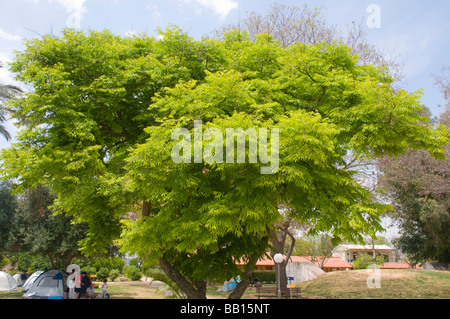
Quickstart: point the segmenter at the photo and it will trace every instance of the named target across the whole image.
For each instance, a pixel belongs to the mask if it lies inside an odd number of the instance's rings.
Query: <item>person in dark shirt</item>
[[[81,286],[79,290],[78,298],[79,300],[82,296],[86,294],[87,289],[89,288],[92,283],[91,279],[87,276],[85,272],[82,272],[80,282],[81,282]]]

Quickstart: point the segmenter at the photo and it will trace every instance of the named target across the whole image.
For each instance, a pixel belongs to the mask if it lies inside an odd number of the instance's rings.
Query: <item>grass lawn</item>
[[[108,282],[108,288],[107,293],[109,294],[111,299],[164,299],[164,294],[158,291],[147,283],[137,282]],[[22,288],[18,288],[18,291],[10,292],[0,292],[0,299],[22,299],[23,291],[22,293]],[[100,293],[102,289],[96,288],[96,294]]]
[[[107,293],[109,294],[111,299],[164,299],[164,293],[159,292],[148,284],[137,282],[115,283],[108,282],[108,288]],[[101,289],[96,289],[96,292],[100,293]]]
[[[367,288],[367,280],[370,274],[366,270],[334,272],[324,274],[313,280],[297,284],[302,290],[301,295],[306,298],[333,299],[450,299],[450,272],[415,270],[383,270],[380,277],[381,288]],[[147,283],[137,282],[110,282],[107,287],[111,299],[165,299],[164,293],[158,291]],[[209,298],[218,299],[226,299],[229,293],[217,292],[218,286],[209,286],[207,294]],[[23,294],[20,287],[17,292],[0,292],[0,299],[21,299]],[[256,299],[255,289],[250,287],[242,297],[246,299]],[[98,294],[101,289],[97,289]]]
[[[324,274],[313,280],[297,284],[297,287],[302,288],[302,295],[309,298],[354,299],[450,299],[450,272],[406,269],[408,270],[398,270],[382,269],[380,275],[381,288],[367,288],[367,280],[370,274],[365,270],[333,272]]]
[[[0,299],[22,299],[22,296],[23,294],[21,290],[22,290],[20,287],[18,291],[10,292],[0,292]]]

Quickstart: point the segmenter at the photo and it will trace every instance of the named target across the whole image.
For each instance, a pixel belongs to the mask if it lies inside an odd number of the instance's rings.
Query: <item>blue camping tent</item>
[[[220,291],[229,292],[235,289],[238,283],[241,281],[240,276],[237,276],[230,279],[230,280],[225,282],[223,286],[217,291]]]
[[[23,296],[24,299],[63,299],[64,293],[68,291],[67,282],[68,275],[66,272],[58,270],[51,270],[41,273],[36,279],[29,288],[27,292]]]
[[[26,281],[23,286],[23,292],[27,292],[28,290],[37,278],[44,272],[43,270],[39,270],[39,271],[34,272]]]

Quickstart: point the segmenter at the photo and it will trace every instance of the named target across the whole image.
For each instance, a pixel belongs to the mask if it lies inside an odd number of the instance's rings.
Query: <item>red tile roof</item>
[[[352,265],[343,260],[342,258],[338,257],[327,257],[323,265],[324,268],[352,268]],[[305,257],[303,256],[291,256],[290,260],[293,262],[311,262],[312,258],[309,256]],[[321,267],[322,265],[322,260],[320,257],[316,257],[316,260],[313,262],[317,265],[315,266]]]
[[[325,261],[324,268],[352,268],[352,265],[348,263],[339,257],[328,257]],[[256,262],[256,266],[274,266],[275,264],[272,258],[266,256]],[[290,259],[291,262],[311,262],[312,257],[308,256],[291,256]],[[321,261],[316,258],[316,261],[313,262],[317,265],[315,266],[321,267],[322,265]],[[235,264],[239,265],[243,265],[246,263],[240,261]]]
[[[353,268],[351,264],[345,261],[339,257],[328,257],[325,262],[323,266],[325,268],[337,268],[344,269],[348,268],[349,269]],[[380,266],[380,269],[407,269],[411,268],[410,265],[404,262],[398,263],[386,263]],[[276,266],[272,258],[265,256],[256,262],[256,266]],[[290,259],[291,262],[311,262],[312,258],[311,256],[291,256]],[[319,269],[322,265],[321,261],[317,256],[314,262]],[[242,260],[236,263],[239,266],[246,264]]]

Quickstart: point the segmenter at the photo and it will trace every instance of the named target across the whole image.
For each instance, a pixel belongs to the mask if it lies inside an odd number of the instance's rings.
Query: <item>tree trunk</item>
[[[252,278],[252,275],[253,269],[248,269],[243,275],[243,277],[234,290],[229,294],[228,299],[240,299],[245,292],[249,285]]]
[[[142,212],[142,216],[148,216],[146,217],[150,216],[151,206],[150,202],[146,201],[144,201],[143,204]]]
[[[50,254],[51,253],[47,254],[50,260],[51,266],[52,270],[53,269],[57,268],[55,267],[55,263],[52,255]]]
[[[187,298],[192,299],[206,299],[206,281],[192,282],[188,281],[182,274],[169,263],[165,260],[159,257],[159,264],[161,268],[167,275],[171,279],[175,282],[182,291],[186,294]],[[150,216],[151,208],[151,204],[147,201],[143,201],[142,216]]]
[[[73,258],[75,254],[72,252],[68,252],[68,253],[65,257],[64,259],[63,257],[63,270],[66,270],[69,265],[70,265]]]
[[[196,282],[192,283],[187,280],[181,273],[166,261],[159,257],[159,264],[162,270],[166,273],[168,277],[172,279],[186,295],[188,299],[206,299],[206,281]]]
[[[288,251],[283,262],[279,265],[279,275],[278,272],[277,265],[275,265],[275,270],[277,281],[279,280],[281,288],[287,288],[287,278],[286,267],[291,255],[295,245],[295,240],[294,236],[290,233],[289,229],[290,225],[290,220],[286,220],[285,222],[281,224],[275,225],[275,229],[270,231],[270,237],[271,243],[275,250],[271,252],[270,255],[273,258],[276,253],[280,253],[283,254],[284,248],[286,241],[288,235],[292,241]]]
[[[377,265],[376,257],[375,244],[373,239],[372,242],[372,255],[375,266]]]
[[[253,257],[249,263],[248,268],[244,273],[242,277],[241,282],[239,282],[234,290],[232,291],[228,297],[228,299],[240,299],[245,292],[249,285],[252,279],[253,269],[254,269],[259,258],[259,256],[255,257]],[[262,239],[265,240],[269,240],[266,238]]]

